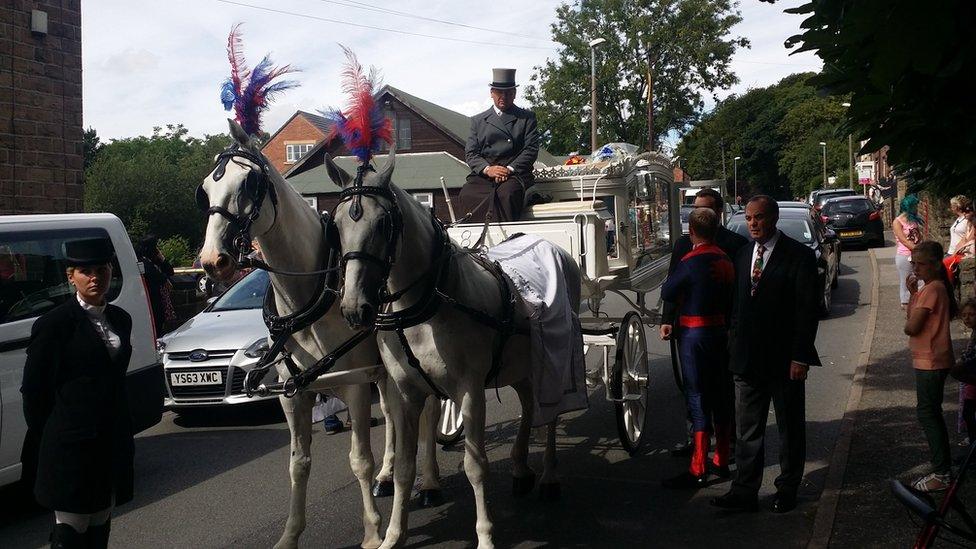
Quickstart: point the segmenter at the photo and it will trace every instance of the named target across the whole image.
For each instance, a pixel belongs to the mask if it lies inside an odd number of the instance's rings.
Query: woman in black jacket
[[[25,448],[37,447],[37,472],[34,490],[38,503],[55,511],[55,524],[51,537],[51,547],[70,549],[76,547],[105,548],[108,542],[112,507],[131,500],[133,479],[133,436],[125,388],[125,375],[132,350],[130,342],[131,316],[122,309],[107,303],[105,297],[112,278],[113,247],[107,238],[68,241],[64,247],[68,279],[77,293],[41,317],[33,325],[21,389],[28,432]],[[25,467],[31,466],[30,459],[25,459]]]

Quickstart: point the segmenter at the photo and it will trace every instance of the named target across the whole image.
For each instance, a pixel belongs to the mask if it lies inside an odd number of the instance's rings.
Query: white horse
[[[484,492],[488,466],[485,444],[485,385],[514,387],[522,408],[521,422],[512,450],[514,490],[517,496],[531,491],[535,476],[527,461],[534,406],[530,372],[531,348],[526,329],[511,335],[499,350],[499,333],[488,325],[491,318],[500,320],[506,317],[506,291],[485,265],[449,242],[428,210],[391,182],[395,156],[391,149],[387,162],[376,174],[367,170],[361,185],[328,158],[327,166],[331,179],[344,190],[335,214],[345,266],[341,312],[354,328],[383,322],[382,306],[395,313],[408,314],[419,311],[416,319],[430,318],[400,331],[380,331],[378,337],[382,359],[399,392],[389,391],[388,398],[397,432],[393,511],[382,547],[393,547],[405,542],[408,516],[406,505],[415,472],[418,421],[428,395],[439,392],[459,403],[466,434],[464,468],[475,495],[477,517],[476,528],[479,548],[493,548],[492,527]],[[543,498],[559,494],[555,468],[555,420],[549,424],[540,489]],[[580,273],[570,258],[566,275],[568,288],[580,288]],[[452,304],[435,297],[427,311],[423,305],[432,295],[433,286],[457,302]],[[498,351],[501,361],[495,377],[489,380]],[[480,319],[471,310],[483,312]],[[525,318],[516,318],[518,323],[525,324]]]
[[[236,271],[241,222],[257,211],[248,232],[257,239],[267,264],[278,271],[306,272],[324,269],[324,250],[328,250],[319,216],[283,178],[261,153],[259,148],[235,121],[229,120],[231,134],[237,144],[217,158],[225,157],[201,184],[203,206],[209,204],[209,218],[201,259],[202,266],[217,280],[229,280]],[[298,538],[306,526],[306,493],[311,464],[312,410],[316,393],[311,390],[279,398],[287,420],[291,436],[290,469],[291,484],[290,507],[285,529],[275,547],[285,548],[297,547]],[[350,465],[360,484],[363,506],[364,548],[376,548],[382,541],[379,532],[381,521],[370,487],[374,472],[374,460],[370,445],[369,428],[371,398],[369,384],[363,382],[335,388],[348,407],[352,425]],[[304,370],[354,334],[340,315],[338,308],[334,306],[309,327],[292,335],[285,347],[299,367]],[[278,313],[284,315],[300,310],[316,297],[316,276],[286,276],[271,273],[270,277]],[[432,405],[426,407],[423,440],[425,444],[422,493],[439,494],[440,490],[435,451],[436,439],[433,433],[440,407]],[[382,469],[377,477],[378,493],[390,485],[394,463],[394,426],[385,402],[386,380],[384,376],[376,381],[380,387],[381,407],[386,418],[386,446]],[[368,338],[340,359],[331,371],[337,372],[360,366],[378,364],[378,351],[374,338]],[[280,362],[277,367],[282,380],[292,376]],[[412,439],[416,453],[415,435]]]

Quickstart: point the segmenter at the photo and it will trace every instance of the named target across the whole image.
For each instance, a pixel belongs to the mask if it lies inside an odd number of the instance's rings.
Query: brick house
[[[274,133],[262,148],[262,152],[279,172],[284,173],[316,145],[325,139],[329,131],[330,123],[325,117],[299,110]]]
[[[81,30],[80,0],[36,0],[31,2],[20,1],[0,3],[0,214],[80,212],[83,207],[83,153]]]
[[[439,179],[443,176],[457,213],[457,196],[468,172],[464,159],[464,147],[470,128],[469,117],[407,93],[387,84],[377,94],[377,100],[393,123],[397,156],[396,183],[413,194],[417,199],[433,208],[439,218],[446,221],[450,219],[447,205]],[[292,144],[301,143],[303,147],[294,162],[285,164],[283,175],[319,211],[331,210],[336,202],[339,189],[330,181],[324,167],[325,154],[333,156],[342,167],[355,171],[353,159],[337,139],[326,143],[329,122],[322,117],[300,111],[272,136],[261,151],[270,159],[285,157],[288,153],[286,140],[281,135],[300,135],[304,128],[307,137],[313,135],[308,126],[324,129],[322,136],[311,148],[304,148],[309,141],[302,142],[298,139],[288,139]],[[545,151],[540,149],[539,160],[549,166],[562,161]]]

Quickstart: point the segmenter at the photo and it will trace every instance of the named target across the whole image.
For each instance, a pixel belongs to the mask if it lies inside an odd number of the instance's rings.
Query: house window
[[[300,144],[286,144],[286,163],[292,163],[296,162],[300,159],[314,147],[314,143],[304,143]]]
[[[422,205],[430,209],[434,209],[434,202],[433,193],[426,192],[428,193],[412,193],[413,198]]]
[[[317,212],[318,210],[317,197],[313,196],[304,196],[302,197],[311,208]]]
[[[398,151],[410,150],[411,146],[411,130],[410,119],[402,117],[397,117],[395,126],[396,136],[396,147]]]

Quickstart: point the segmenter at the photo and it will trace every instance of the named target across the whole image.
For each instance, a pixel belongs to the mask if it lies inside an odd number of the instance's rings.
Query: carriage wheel
[[[614,365],[611,372],[610,387],[611,395],[619,400],[615,404],[618,433],[622,447],[631,454],[638,452],[642,442],[647,414],[648,394],[648,363],[647,342],[643,322],[637,311],[630,311],[624,316],[617,335]]]
[[[458,442],[463,435],[463,425],[460,407],[452,399],[445,399],[441,401],[441,412],[437,432],[437,442],[444,446],[449,446]]]

